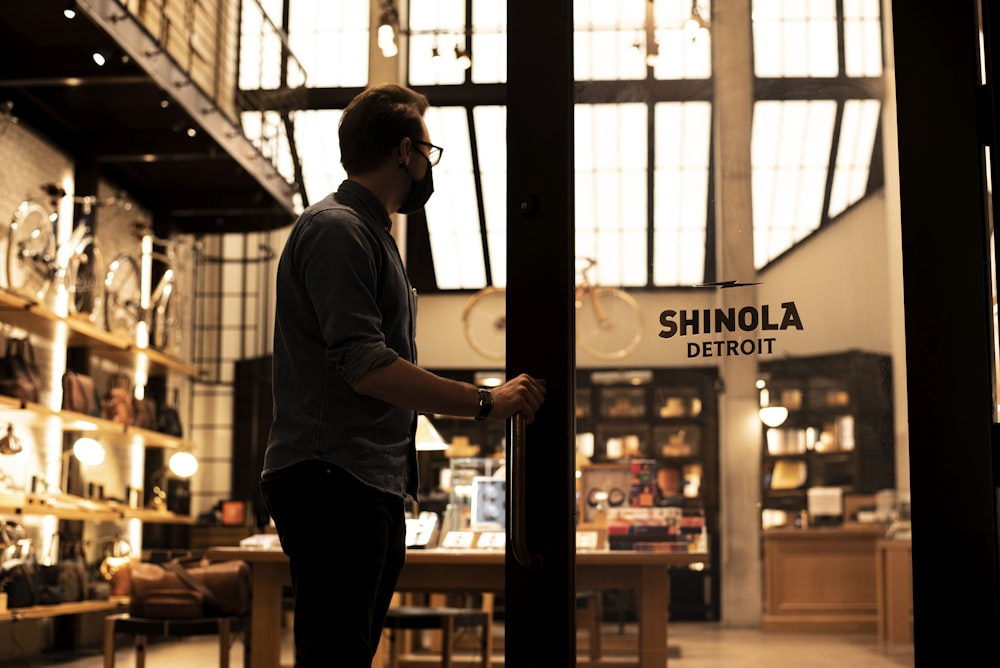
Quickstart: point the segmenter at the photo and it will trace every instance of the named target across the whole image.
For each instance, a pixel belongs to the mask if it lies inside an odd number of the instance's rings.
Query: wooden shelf
[[[120,611],[128,608],[128,597],[113,597],[106,600],[90,600],[49,605],[39,605],[20,608],[9,609],[0,613],[0,621],[13,621],[29,619],[41,619],[55,616],[81,614],[95,612],[107,612]]]
[[[115,522],[125,519],[138,519],[146,523],[169,524],[194,524],[195,519],[189,516],[151,509],[131,508],[117,503],[83,498],[70,495],[63,495],[56,497],[32,494],[0,494],[0,516],[52,516],[62,520],[70,520]]]
[[[124,366],[135,366],[145,356],[150,374],[170,372],[180,373],[193,378],[200,374],[197,367],[160,350],[140,347],[132,340],[110,333],[84,318],[73,316],[61,317],[43,304],[6,289],[0,288],[0,321],[31,334],[52,340],[64,339],[69,347],[79,346],[87,347],[95,354]]]
[[[147,447],[155,447],[167,449],[190,449],[193,444],[189,441],[166,434],[130,425],[128,426],[102,418],[72,411],[55,411],[41,404],[22,402],[16,398],[0,395],[0,428],[6,423],[25,428],[51,428],[66,431],[78,431],[97,436],[107,445],[126,445],[138,442]]]

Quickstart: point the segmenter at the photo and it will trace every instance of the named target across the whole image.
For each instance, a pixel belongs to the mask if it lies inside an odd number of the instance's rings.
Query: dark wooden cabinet
[[[828,355],[787,358],[762,362],[760,368],[766,394],[761,403],[787,408],[787,419],[778,427],[762,426],[762,507],[765,512],[765,526],[784,515],[794,517],[808,508],[807,491],[814,487],[839,487],[847,495],[871,494],[895,486],[895,456],[891,359],[885,355],[861,351],[849,351]],[[775,511],[769,521],[767,511]]]

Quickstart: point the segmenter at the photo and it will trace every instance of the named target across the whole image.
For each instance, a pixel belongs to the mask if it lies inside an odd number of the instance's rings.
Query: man
[[[273,365],[274,413],[260,486],[290,565],[295,604],[296,668],[369,667],[378,645],[386,613],[405,558],[404,502],[416,497],[417,475],[414,439],[416,411],[503,420],[520,411],[530,423],[544,399],[544,382],[523,374],[491,391],[437,376],[416,366],[414,335],[416,299],[390,230],[390,214],[420,211],[433,191],[432,169],[442,151],[431,143],[423,115],[429,104],[423,95],[398,85],[378,85],[361,92],[346,108],[339,129],[342,162],[349,177],[336,192],[304,211],[292,229],[278,264]]]

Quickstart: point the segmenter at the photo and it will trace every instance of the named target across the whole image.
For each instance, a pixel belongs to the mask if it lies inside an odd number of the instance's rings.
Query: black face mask
[[[399,208],[398,212],[404,214],[411,214],[421,210],[425,205],[433,193],[434,189],[432,171],[432,166],[428,163],[428,167],[426,175],[423,179],[418,181],[411,176],[411,187],[406,199]],[[406,169],[406,165],[400,164],[400,167]]]

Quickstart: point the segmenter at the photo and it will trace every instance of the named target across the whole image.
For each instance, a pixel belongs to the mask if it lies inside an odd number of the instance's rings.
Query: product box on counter
[[[664,507],[636,508],[615,508],[608,513],[607,527],[609,549],[684,552],[703,551],[706,540],[706,536],[704,512],[699,509],[685,509],[678,507]]]

